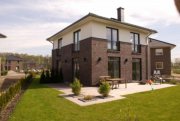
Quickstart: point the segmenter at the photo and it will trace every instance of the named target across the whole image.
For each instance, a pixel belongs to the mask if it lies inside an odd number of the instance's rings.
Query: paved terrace
[[[100,96],[100,94],[98,92],[98,87],[82,87],[81,94],[81,96],[73,96],[73,94],[70,87],[64,86],[65,85],[51,84],[47,85],[58,90],[64,93],[59,95],[62,96],[67,99],[81,106],[86,106],[99,103],[107,102],[117,100],[126,98],[123,96],[126,95],[135,93],[148,91],[152,91],[152,90],[151,86],[146,84],[147,85],[140,85],[137,83],[129,83],[128,82],[127,87],[126,89],[124,84],[120,84],[120,87],[116,89],[111,90],[109,95],[113,97],[102,99],[104,98],[99,98],[95,100],[86,102],[80,101],[79,98],[83,98],[83,95],[87,95]],[[154,84],[152,86],[154,90],[173,86],[175,85],[165,84]]]

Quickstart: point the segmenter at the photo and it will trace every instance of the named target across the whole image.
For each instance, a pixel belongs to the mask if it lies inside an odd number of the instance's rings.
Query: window
[[[62,45],[62,38],[60,39],[58,39],[58,49],[61,49]]]
[[[155,49],[155,55],[160,56],[158,55],[163,55],[163,49]]]
[[[73,61],[73,79],[76,78],[80,79],[79,78],[79,74],[80,76],[79,71],[79,58],[74,58]]]
[[[74,51],[79,51],[80,49],[80,41],[79,43],[80,37],[80,30],[79,30],[75,32],[74,33]]]
[[[118,57],[108,57],[108,75],[112,77],[113,78],[119,78],[120,76],[120,58]]]
[[[141,48],[140,43],[139,34],[135,33],[132,33],[131,31],[131,40],[130,40],[132,43],[132,52],[136,53],[140,53],[141,52]]]
[[[132,79],[135,80],[141,80],[142,76],[141,65],[141,59],[135,58],[133,58],[132,61]]]
[[[107,33],[106,37],[107,35],[108,45],[107,44],[108,48],[108,49],[113,50],[119,50],[118,37],[118,30],[116,29],[107,27],[106,32],[107,30],[106,35]]]
[[[163,69],[163,62],[156,62],[156,69]]]

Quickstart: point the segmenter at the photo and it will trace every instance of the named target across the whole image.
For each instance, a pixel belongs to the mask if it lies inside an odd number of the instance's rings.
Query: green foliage
[[[23,95],[17,105],[9,120],[7,121],[124,121],[120,119],[127,119],[128,115],[135,118],[139,121],[180,121],[180,109],[179,111],[180,103],[180,85],[174,86],[169,88],[159,89],[158,90],[139,93],[124,96],[127,98],[118,100],[105,103],[98,104],[86,106],[79,106],[64,98],[58,95],[63,93],[58,90],[53,89],[45,85],[39,84],[38,79],[34,79],[29,88]],[[127,104],[131,101],[130,105]],[[122,88],[121,92],[122,90],[127,91]],[[124,120],[127,121],[129,120]]]
[[[122,109],[124,110],[120,109],[120,119],[119,117],[120,121],[139,121],[139,119],[135,112],[133,108],[134,106],[133,107],[132,102],[130,103],[129,101],[127,105],[126,103],[126,108]]]
[[[173,73],[178,74],[180,74],[180,69],[173,69]]]
[[[74,79],[73,83],[70,84],[71,88],[72,88],[72,92],[76,95],[79,95],[81,91],[82,84],[81,84],[79,79],[75,78],[75,81]]]
[[[3,76],[7,75],[8,71],[4,70],[5,71],[1,71],[1,75]]]
[[[20,92],[22,88],[24,88],[26,84],[30,82],[32,79],[32,75],[28,75],[27,78],[19,80],[18,82],[12,85],[6,90],[2,92],[0,92],[0,112],[7,104],[16,94]]]
[[[177,80],[173,79],[172,79],[168,82],[171,84],[177,85],[176,84],[179,82]]]
[[[109,83],[105,82],[102,82],[102,83],[99,88],[98,91],[103,97],[107,97],[108,96],[110,91],[110,87]]]
[[[40,83],[43,83],[46,79],[46,75],[45,77],[44,69],[43,72],[41,74],[40,79]]]

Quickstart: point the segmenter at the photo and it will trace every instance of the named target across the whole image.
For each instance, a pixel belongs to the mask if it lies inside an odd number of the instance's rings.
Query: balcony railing
[[[108,50],[114,50],[119,51],[120,49],[120,42],[118,41],[108,41]]]

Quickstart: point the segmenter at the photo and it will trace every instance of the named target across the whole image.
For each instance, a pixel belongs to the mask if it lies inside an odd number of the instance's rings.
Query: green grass
[[[180,121],[180,86],[177,86],[153,91],[134,94],[126,96],[126,99],[120,100],[99,104],[83,107],[77,105],[57,95],[61,93],[60,92],[42,85],[38,84],[38,80],[34,80],[27,91],[25,93],[20,101],[17,105],[15,110],[10,118],[10,121],[121,121],[120,118],[127,113],[129,109],[134,115],[138,116],[139,121]]]

